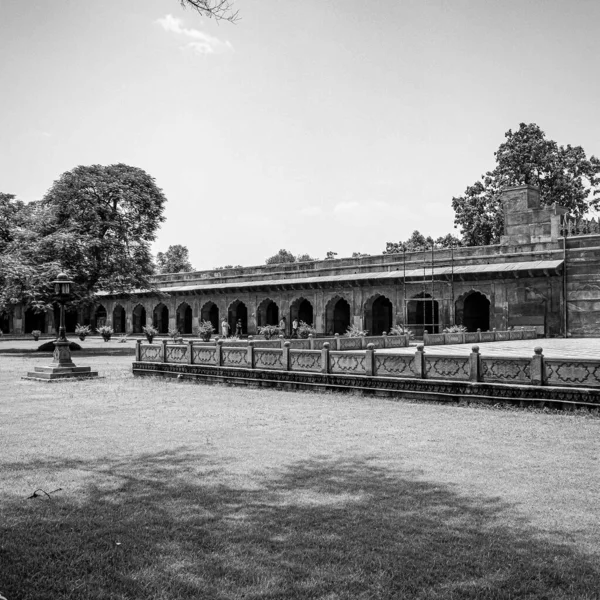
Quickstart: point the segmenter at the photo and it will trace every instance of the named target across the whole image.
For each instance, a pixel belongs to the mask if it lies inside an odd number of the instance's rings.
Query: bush
[[[54,341],[48,341],[38,347],[36,351],[43,352],[53,352],[55,349]],[[78,351],[82,349],[80,345],[74,342],[69,342],[69,349],[72,351]]]
[[[90,326],[88,325],[80,325],[78,322],[75,329],[75,334],[80,337],[85,337],[92,334],[92,330]]]
[[[463,325],[454,325],[443,329],[442,333],[446,334],[447,333],[465,333],[467,332],[467,328]]]
[[[347,330],[344,334],[345,337],[364,337],[368,335],[368,330],[362,330],[356,326],[354,325],[350,325]]]
[[[411,339],[414,337],[414,333],[412,330],[401,325],[395,325],[389,331],[388,335],[395,336],[408,335],[409,339]]]
[[[154,327],[155,326],[149,325],[147,326],[143,326],[142,329],[144,333],[148,336],[153,337],[159,334],[158,330]]]
[[[210,339],[215,330],[211,322],[206,320],[201,321],[196,329],[196,335],[204,341],[210,341]]]
[[[274,336],[278,336],[281,332],[278,326],[272,325],[267,325],[258,328],[258,333],[264,336],[267,341]]]
[[[313,336],[316,334],[316,330],[312,324],[308,324],[300,320],[298,328],[298,338],[307,339],[311,333]]]

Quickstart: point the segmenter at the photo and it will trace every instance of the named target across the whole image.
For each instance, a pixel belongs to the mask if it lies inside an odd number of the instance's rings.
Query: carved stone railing
[[[600,234],[600,219],[594,219],[574,218],[567,215],[561,215],[560,224],[560,232],[561,236],[566,237],[585,235],[596,234]]]
[[[453,356],[426,354],[424,345],[418,345],[415,354],[396,354],[378,350],[370,343],[365,350],[332,350],[326,341],[320,350],[292,349],[290,341],[285,341],[283,348],[257,348],[252,340],[244,347],[225,346],[221,339],[212,347],[193,341],[183,344],[144,344],[138,339],[136,347],[136,362],[181,364],[186,363],[191,365],[245,369],[288,371],[369,377],[411,378],[432,380],[495,383],[525,385],[537,385],[600,388],[600,360],[558,359],[545,359],[541,348],[535,348],[533,357],[481,356],[478,346],[473,346],[469,355]]]
[[[531,339],[537,339],[537,331],[534,329],[527,329],[523,327],[519,329],[498,331],[494,329],[490,331],[483,332],[479,330],[475,332],[451,333],[430,334],[425,332],[423,336],[423,342],[425,346],[471,343],[476,343]]]

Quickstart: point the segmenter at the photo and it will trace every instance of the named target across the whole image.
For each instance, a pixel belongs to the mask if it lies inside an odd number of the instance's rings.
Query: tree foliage
[[[297,256],[294,255],[289,251],[285,249],[280,249],[276,254],[266,259],[266,265],[299,262],[313,261],[317,260],[308,254],[301,254]]]
[[[396,242],[387,242],[384,254],[393,254],[405,252],[414,252],[428,250],[432,248],[438,249],[462,246],[461,240],[451,234],[445,236],[441,236],[434,240],[431,236],[425,237],[420,231],[415,230],[407,240]]]
[[[177,244],[169,246],[166,252],[158,252],[157,255],[156,260],[158,272],[163,274],[170,273],[176,273],[193,271],[193,267],[189,259],[189,251],[186,246]]]
[[[528,184],[539,187],[542,205],[558,204],[567,208],[570,214],[577,217],[583,215],[591,209],[596,209],[600,203],[600,160],[592,155],[589,160],[581,146],[560,146],[554,141],[546,139],[545,134],[538,125],[521,123],[517,131],[508,130],[505,135],[506,139],[495,153],[496,166],[472,185],[467,187],[463,195],[452,199],[452,205],[455,212],[455,225],[461,228],[464,244],[469,245],[483,245],[497,243],[503,230],[502,208],[500,204],[500,195],[503,188],[513,186]]]
[[[165,197],[150,176],[140,169],[121,164],[107,166],[80,166],[62,175],[52,186],[42,200],[25,205],[14,200],[14,196],[3,194],[0,203],[0,219],[5,223],[0,244],[0,306],[5,308],[21,302],[40,309],[50,306],[53,300],[50,282],[62,270],[74,280],[74,303],[90,303],[96,291],[128,292],[136,288],[150,288],[149,276],[154,272],[150,246],[162,221]]]
[[[233,22],[238,21],[238,11],[233,8],[233,2],[230,0],[179,0],[180,4],[183,8],[190,8],[194,10],[204,17]]]

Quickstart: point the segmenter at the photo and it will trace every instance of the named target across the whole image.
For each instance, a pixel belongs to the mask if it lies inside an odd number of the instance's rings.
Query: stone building
[[[154,277],[155,291],[137,292],[127,295],[100,294],[97,306],[88,312],[68,315],[66,328],[71,331],[76,323],[111,324],[117,333],[141,333],[144,325],[152,322],[162,334],[175,327],[185,334],[193,333],[200,320],[210,320],[216,327],[225,316],[232,326],[240,318],[244,334],[254,334],[261,325],[276,324],[284,317],[289,331],[294,318],[314,324],[319,334],[343,333],[351,323],[376,335],[398,324],[406,324],[419,337],[424,330],[433,333],[453,324],[464,324],[469,330],[517,327],[535,327],[542,336],[594,336],[600,334],[600,233],[597,221],[569,223],[561,206],[541,207],[538,188],[522,186],[505,190],[503,194],[505,230],[499,245],[473,247],[218,270],[161,275]],[[13,314],[0,314],[0,327],[9,332],[28,332],[35,328],[51,332],[57,321],[57,313],[37,314],[17,308]]]

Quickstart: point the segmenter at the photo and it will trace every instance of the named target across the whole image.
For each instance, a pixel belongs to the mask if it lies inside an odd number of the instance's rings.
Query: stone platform
[[[98,378],[98,371],[92,371],[90,366],[57,367],[46,366],[35,367],[33,372],[29,372],[22,379],[50,382],[53,381],[63,381],[69,379]]]

